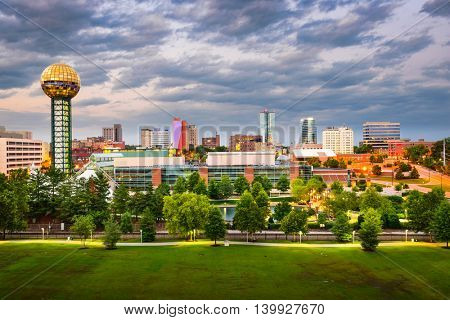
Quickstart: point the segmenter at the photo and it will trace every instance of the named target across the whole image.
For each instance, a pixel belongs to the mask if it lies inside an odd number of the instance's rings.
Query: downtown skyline
[[[402,138],[437,140],[448,134],[450,90],[450,7],[435,11],[445,0],[405,2],[397,1],[358,2],[348,1],[335,5],[327,1],[294,3],[290,1],[270,2],[207,1],[201,8],[195,1],[177,1],[151,4],[139,3],[83,5],[83,1],[65,3],[13,1],[5,2],[18,12],[0,3],[0,27],[5,31],[0,37],[3,52],[0,56],[0,123],[13,130],[32,130],[36,138],[50,141],[50,109],[39,85],[40,73],[49,64],[63,61],[73,66],[80,74],[82,88],[73,102],[73,137],[99,136],[102,127],[114,123],[122,123],[126,142],[138,144],[140,126],[169,127],[173,115],[200,126],[217,125],[258,126],[258,114],[265,108],[275,112],[277,127],[299,127],[299,118],[312,116],[316,119],[319,133],[324,127],[346,125],[354,129],[356,142],[362,139],[362,123],[366,121],[399,121],[402,127]],[[29,19],[64,41],[65,46],[25,19]],[[313,91],[347,68],[348,70],[316,92]],[[408,32],[387,43],[391,38],[415,24]],[[312,92],[310,96],[289,109],[289,107]],[[78,55],[67,46],[83,54]],[[353,64],[366,56],[360,64]],[[421,21],[431,12],[431,16]],[[166,111],[161,111],[153,103]]]

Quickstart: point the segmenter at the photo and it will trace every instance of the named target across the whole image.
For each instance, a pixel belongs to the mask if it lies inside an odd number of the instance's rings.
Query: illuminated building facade
[[[266,108],[264,111],[260,112],[260,134],[262,138],[262,142],[267,143],[265,144],[273,143],[273,129],[275,126],[275,113],[273,112],[269,112]]]

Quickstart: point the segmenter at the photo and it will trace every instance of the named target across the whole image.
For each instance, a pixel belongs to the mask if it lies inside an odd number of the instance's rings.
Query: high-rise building
[[[370,145],[374,150],[383,151],[388,151],[388,142],[391,140],[400,140],[400,123],[396,122],[365,122],[363,125],[363,139],[362,144]]]
[[[30,131],[17,131],[5,130],[7,129],[3,126],[0,126],[0,138],[12,138],[27,139],[31,140],[32,138],[32,132]]]
[[[204,147],[213,149],[220,146],[220,135],[216,133],[216,136],[214,137],[206,137],[202,138],[202,146]]]
[[[354,140],[353,129],[346,127],[330,127],[323,130],[322,135],[322,143],[324,149],[329,149],[333,151],[337,154],[353,154]]]
[[[301,134],[301,138],[300,143],[303,144],[317,144],[317,129],[315,121],[315,119],[311,117],[307,117],[309,118],[304,118],[300,119]]]
[[[275,113],[273,112],[269,112],[266,108],[264,111],[260,112],[260,134],[264,143],[273,143],[273,130],[275,126]]]
[[[107,127],[103,128],[103,138],[107,141],[119,142],[123,141],[122,131],[122,127],[121,124],[114,124],[113,127]]]
[[[66,173],[70,173],[73,167],[72,160],[72,112],[71,99],[76,96],[80,89],[80,78],[73,68],[65,64],[53,64],[49,66],[42,72],[41,79],[41,86],[45,94],[51,98],[51,126],[52,166]]]
[[[234,135],[230,136],[229,150],[232,151],[243,151],[241,152],[257,151],[257,149],[261,149],[261,146],[259,146],[262,142],[263,138],[259,135],[244,135],[236,134],[238,135]]]
[[[40,169],[43,159],[42,141],[26,139],[10,138],[0,138],[0,173],[9,174],[11,170],[24,169],[28,169],[34,167]]]
[[[170,146],[170,135],[168,130],[163,130],[155,128],[144,127],[140,131],[140,137],[141,141],[140,145],[145,148],[168,149]]]
[[[181,151],[184,149],[188,149],[187,138],[187,122],[184,120],[179,119],[181,118],[174,118],[172,122],[172,145],[177,151]]]
[[[187,147],[186,149],[196,148],[198,145],[198,130],[196,126],[191,124],[187,126]]]

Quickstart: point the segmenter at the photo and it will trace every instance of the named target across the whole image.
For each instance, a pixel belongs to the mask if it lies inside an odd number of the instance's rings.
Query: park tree
[[[427,155],[429,152],[428,148],[424,145],[416,145],[414,146],[408,147],[406,148],[404,153],[404,157],[414,163],[417,163],[421,160],[423,156]]]
[[[111,250],[111,249],[115,249],[117,247],[116,245],[119,240],[120,240],[121,234],[120,228],[116,221],[111,217],[105,222],[104,227],[104,234],[103,243],[105,246],[105,248]]]
[[[342,193],[344,190],[342,184],[338,181],[337,180],[333,182],[330,187],[331,192],[335,195]]]
[[[328,215],[332,217],[336,217],[338,213],[345,213],[348,211],[352,211],[357,210],[359,203],[358,198],[356,193],[352,191],[343,191],[338,194],[334,194],[334,196],[329,198],[325,200],[325,208]]]
[[[331,168],[339,168],[339,161],[333,158],[329,158],[323,163],[324,167]]]
[[[111,215],[110,215],[109,211],[92,211],[92,210],[87,213],[92,217],[96,229],[98,229],[104,227],[104,225],[109,219]]]
[[[433,220],[434,215],[441,202],[445,200],[445,194],[441,189],[437,188],[433,188],[431,192],[424,194],[420,193],[419,191],[413,190],[410,192],[405,203],[405,208],[408,216],[409,222],[409,226],[415,231],[421,231],[429,233],[431,230],[431,224]]]
[[[432,222],[431,229],[433,234],[438,241],[446,242],[446,248],[450,248],[449,247],[448,243],[450,239],[450,203],[446,200],[442,201],[437,209]]]
[[[60,189],[65,181],[66,177],[65,173],[62,170],[52,167],[45,173],[48,178],[49,186],[49,205],[50,213],[52,218],[58,218],[59,214],[58,210],[60,206],[62,197],[60,193]]]
[[[318,176],[313,176],[307,181],[306,185],[309,192],[318,193],[322,193],[327,187],[326,183],[324,182],[322,177]]]
[[[261,214],[264,218],[264,220],[268,217],[270,216],[270,206],[269,208],[270,200],[268,194],[263,190],[262,189],[254,199],[261,211]]]
[[[377,165],[376,165],[372,167],[372,171],[373,175],[380,176],[382,174],[382,170],[381,166]]]
[[[273,187],[273,185],[268,176],[264,176],[262,177],[262,181],[261,183],[264,190],[267,194],[271,194],[270,193]]]
[[[196,232],[204,227],[210,206],[208,197],[191,193],[184,193],[182,194],[176,194],[172,196],[166,196],[164,199],[164,207],[163,211],[166,222],[166,226],[169,232],[173,234],[180,233],[184,235],[190,235],[192,240],[196,241]]]
[[[29,190],[29,195],[30,217],[33,218],[39,218],[45,216],[49,212],[50,204],[50,188],[49,177],[41,170],[35,170],[30,173]]]
[[[243,231],[247,233],[247,243],[248,241],[249,234],[253,234],[255,232],[261,230],[264,226],[265,222],[265,218],[250,192],[248,190],[243,193],[238,202],[236,208],[235,215],[233,219],[233,224],[238,230]]]
[[[235,181],[234,184],[234,190],[238,195],[242,195],[244,192],[245,191],[250,189],[249,183],[245,177],[243,176],[238,176]]]
[[[412,179],[419,179],[420,177],[420,175],[416,167],[413,167],[410,173],[409,178]]]
[[[84,248],[86,248],[86,239],[91,235],[95,228],[95,225],[93,220],[91,216],[87,215],[83,216],[79,215],[80,216],[75,216],[73,219],[73,224],[70,229],[71,229],[71,231],[78,235],[80,238]]]
[[[216,180],[211,180],[208,185],[208,194],[211,199],[215,199],[216,200],[224,198],[221,192],[220,183]]]
[[[130,212],[128,211],[123,214],[122,215],[120,221],[120,228],[121,232],[125,234],[128,233],[132,233],[133,231],[132,216]]]
[[[230,197],[233,193],[234,189],[233,183],[231,181],[229,176],[227,175],[223,175],[221,178],[219,185],[220,192],[222,199],[226,199]]]
[[[0,173],[0,229],[3,235],[4,240],[7,232],[12,232],[22,230],[26,227],[26,222],[24,218],[24,213],[21,211],[19,202],[21,201],[20,197],[16,194],[15,189],[11,186],[11,182],[5,175]]]
[[[186,183],[187,189],[189,192],[193,192],[195,187],[199,183],[201,179],[199,174],[197,171],[193,171],[188,177]]]
[[[317,216],[317,223],[320,225],[318,226],[322,225],[325,225],[327,221],[327,215],[324,213],[319,213]]]
[[[403,170],[397,169],[395,172],[395,179],[398,180],[404,179],[405,177],[402,171]]]
[[[217,245],[217,239],[224,238],[226,231],[226,225],[221,212],[219,208],[211,205],[205,226],[205,233],[207,237],[214,241],[214,245]]]
[[[377,209],[381,207],[383,199],[383,195],[382,197],[374,188],[368,188],[366,191],[361,194],[359,204],[360,210],[363,211],[367,210],[369,208]]]
[[[369,251],[375,251],[375,250],[379,243],[378,236],[382,231],[380,215],[375,209],[369,208],[363,213],[364,217],[364,220],[361,225],[361,229],[359,231],[359,237],[361,241],[361,245],[364,250]]]
[[[153,194],[151,191],[143,192],[137,191],[132,195],[130,197],[127,213],[128,211],[130,214],[135,216],[136,220],[141,213],[149,206],[153,206],[153,203],[152,203],[154,199]]]
[[[336,237],[337,241],[342,242],[346,242],[351,241],[352,237],[352,227],[349,222],[349,218],[346,214],[342,213],[339,213],[336,217],[336,218],[332,227],[331,230]]]
[[[295,242],[295,235],[302,231],[303,234],[307,234],[308,230],[307,220],[308,216],[305,211],[298,208],[295,208],[286,216],[282,219],[280,229],[287,235],[292,233],[294,237]]]
[[[290,201],[284,200],[282,201],[277,203],[277,204],[274,209],[274,213],[273,218],[278,222],[282,221],[283,218],[288,214],[289,214],[292,209],[292,207],[289,202]]]
[[[291,194],[293,198],[294,198],[296,202],[305,201],[303,202],[309,201],[309,191],[304,180],[300,178],[297,178],[291,181]]]
[[[253,182],[252,185],[251,189],[251,193],[254,199],[255,198],[256,198],[258,194],[262,191],[264,191],[264,189],[261,183],[259,182]]]
[[[140,228],[142,231],[142,241],[145,242],[151,242],[155,240],[156,236],[156,224],[155,217],[152,213],[149,208],[146,208],[142,214],[140,222]]]
[[[161,183],[156,189],[154,193],[153,201],[153,205],[148,207],[150,211],[153,215],[156,220],[158,221],[163,220],[164,216],[163,213],[164,201],[164,197],[170,195],[170,189],[168,185],[164,183]]]
[[[180,194],[184,193],[188,190],[187,185],[186,179],[182,176],[181,176],[179,177],[178,177],[173,187],[173,193],[176,194]]]
[[[290,184],[289,180],[287,176],[288,175],[282,174],[284,175],[281,175],[276,184],[276,189],[277,189],[282,192],[287,192],[285,191],[289,190]]]
[[[204,195],[208,195],[208,188],[204,180],[202,179],[200,179],[200,180],[194,188],[193,191],[194,193]]]
[[[90,203],[90,209],[95,211],[104,212],[108,210],[108,200],[110,193],[110,186],[109,181],[106,176],[101,170],[97,170],[95,177],[92,177],[90,181],[91,186],[90,187],[90,192],[91,196]]]
[[[119,186],[115,189],[111,203],[111,209],[113,213],[115,216],[119,215],[119,216],[123,214],[128,211],[130,199],[130,196],[126,186],[123,184],[119,184]]]

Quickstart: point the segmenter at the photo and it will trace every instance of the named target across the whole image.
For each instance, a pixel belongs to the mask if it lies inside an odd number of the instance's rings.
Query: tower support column
[[[68,174],[72,172],[73,167],[72,162],[72,132],[71,109],[71,99],[63,97],[55,97],[51,99],[51,111],[52,155],[52,166]]]

